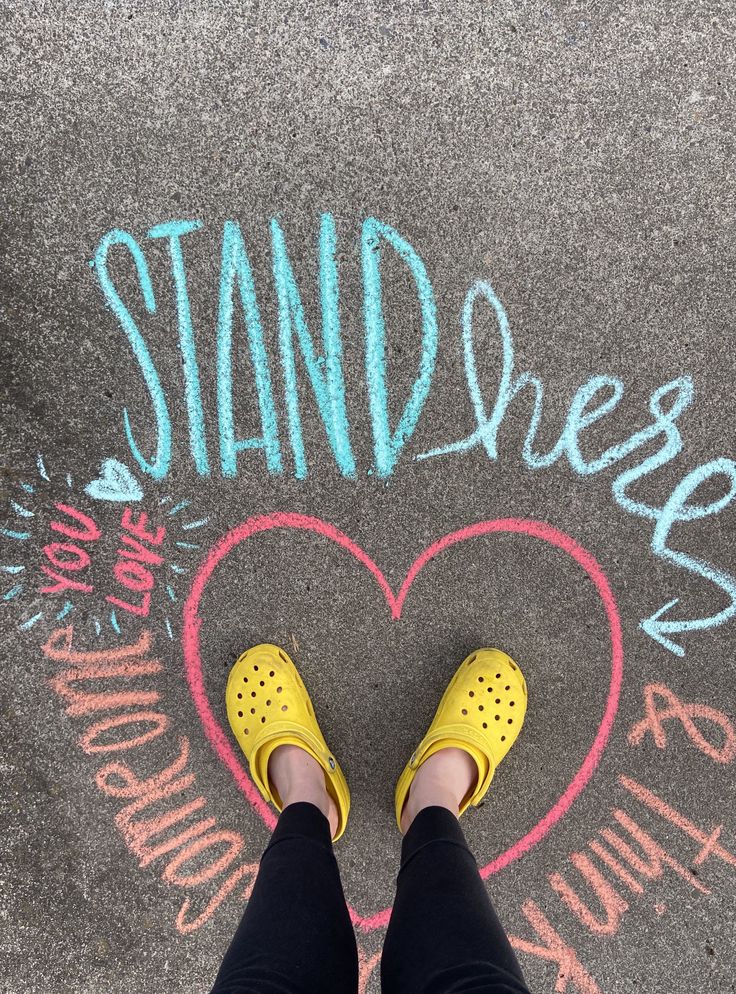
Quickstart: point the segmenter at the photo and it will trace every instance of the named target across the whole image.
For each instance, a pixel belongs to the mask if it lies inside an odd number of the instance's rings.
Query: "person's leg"
[[[297,746],[281,746],[274,751],[269,762],[269,776],[279,792],[284,808],[262,859],[253,891],[240,924],[220,968],[212,994],[350,994],[358,989],[358,960],[355,940],[331,843],[337,815],[325,787],[323,771],[313,758]]]
[[[403,846],[396,896],[384,946],[381,970],[383,994],[529,994],[518,963],[479,874],[476,862],[467,845],[457,819],[458,808],[478,772],[470,755],[460,749],[444,749],[428,758],[416,773],[402,817]]]

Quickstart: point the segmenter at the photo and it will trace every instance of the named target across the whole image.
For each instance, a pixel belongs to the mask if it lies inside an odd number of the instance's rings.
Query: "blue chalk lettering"
[[[182,355],[190,438],[190,447],[197,471],[202,476],[209,476],[210,472],[204,427],[204,413],[202,404],[199,371],[196,356],[196,350],[181,242],[182,236],[198,230],[203,226],[201,221],[172,220],[152,227],[148,232],[148,238],[168,238],[176,293],[180,350]]]
[[[94,267],[107,303],[119,321],[141,369],[150,397],[157,424],[157,446],[155,458],[151,463],[142,455],[134,439],[127,410],[123,408],[123,418],[126,437],[133,456],[142,470],[156,479],[163,479],[168,471],[171,459],[171,424],[166,401],[159,378],[147,346],[130,313],[121,300],[108,273],[107,256],[111,246],[123,244],[132,255],[136,267],[139,283],[147,311],[152,314],[156,311],[155,299],[145,258],[138,244],[130,234],[119,229],[109,231],[101,240],[94,255]]]
[[[237,470],[237,453],[246,449],[263,448],[269,473],[282,473],[282,461],[269,364],[264,344],[263,332],[250,263],[245,248],[239,226],[236,222],[226,221],[223,230],[222,252],[217,329],[217,392],[221,469],[224,477],[235,477]],[[232,386],[232,346],[233,296],[235,280],[237,280],[247,333],[250,355],[254,368],[262,431],[262,436],[243,440],[235,438]]]
[[[683,448],[682,436],[675,422],[694,399],[694,387],[690,377],[680,377],[658,388],[650,397],[649,408],[654,418],[653,423],[633,435],[627,440],[607,450],[599,460],[601,469],[613,464],[660,435],[664,435],[664,443],[658,451],[645,459],[641,463],[617,476],[612,483],[612,492],[615,500],[627,512],[642,517],[657,520],[662,510],[631,498],[626,491],[631,485],[675,458]],[[663,412],[661,401],[671,393],[676,394],[670,410]]]
[[[613,411],[625,393],[623,383],[618,379],[610,376],[600,375],[591,378],[579,387],[568,412],[562,438],[570,466],[579,475],[590,475],[601,470],[600,459],[590,462],[585,460],[579,448],[579,436],[583,430],[593,424]],[[599,406],[587,411],[585,410],[597,394],[604,391],[611,391],[610,395],[601,402]]]
[[[498,456],[497,440],[499,427],[510,403],[521,390],[530,385],[534,391],[534,408],[523,447],[523,457],[530,467],[536,469],[549,467],[560,458],[564,450],[564,439],[560,439],[553,449],[545,455],[535,454],[532,447],[541,419],[544,393],[544,386],[540,379],[527,372],[514,377],[514,346],[505,309],[489,283],[479,280],[469,289],[464,302],[462,318],[462,334],[465,374],[477,427],[469,436],[454,443],[422,453],[416,458],[424,459],[470,449],[479,444],[483,445],[490,459],[495,461]],[[473,316],[475,304],[479,296],[484,297],[494,310],[502,345],[502,370],[496,400],[490,418],[486,412],[478,376],[473,338]]]
[[[736,614],[736,578],[707,562],[671,548],[667,544],[672,527],[677,523],[697,520],[720,513],[736,497],[736,462],[726,458],[719,458],[696,468],[685,476],[672,493],[660,513],[652,536],[651,547],[655,555],[716,585],[729,597],[729,604],[713,615],[693,619],[669,620],[662,617],[679,602],[678,597],[670,601],[649,617],[640,622],[640,627],[652,638],[668,650],[681,657],[685,655],[684,648],[668,636],[690,631],[707,629],[721,625]],[[699,486],[718,475],[727,476],[730,488],[718,499],[703,505],[689,503],[689,499]]]
[[[394,228],[373,218],[368,218],[363,222],[361,247],[364,293],[364,303],[366,374],[373,433],[375,466],[379,478],[391,475],[401,450],[413,433],[430,389],[438,346],[438,330],[434,293],[423,262],[411,245],[401,237]],[[422,348],[418,373],[394,434],[389,427],[385,358],[386,336],[383,312],[380,262],[382,239],[390,245],[408,267],[416,284],[422,317]]]
[[[345,397],[340,326],[338,276],[336,260],[336,232],[333,216],[324,213],[321,218],[319,245],[320,296],[322,316],[322,346],[326,355],[316,355],[290,261],[283,232],[276,217],[271,220],[273,271],[278,300],[280,353],[284,376],[289,433],[295,464],[295,474],[298,479],[305,478],[307,471],[300,418],[293,340],[295,333],[330,446],[343,476],[354,479],[356,475],[356,466],[350,442]]]

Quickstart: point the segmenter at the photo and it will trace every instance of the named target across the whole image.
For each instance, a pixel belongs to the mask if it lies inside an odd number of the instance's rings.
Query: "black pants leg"
[[[443,807],[428,807],[417,815],[404,839],[396,897],[384,947],[381,972],[383,994],[529,994],[516,958],[495,912],[457,819]]]
[[[303,802],[290,805],[282,812],[262,860],[249,903],[219,971],[212,994],[354,994],[358,987],[358,960],[356,944],[332,847],[328,821],[315,805]]]

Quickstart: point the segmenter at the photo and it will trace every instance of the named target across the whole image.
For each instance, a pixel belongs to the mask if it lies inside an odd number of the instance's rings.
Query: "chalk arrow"
[[[680,657],[684,657],[685,649],[678,643],[667,637],[668,635],[716,627],[724,623],[736,614],[736,586],[721,584],[731,596],[731,604],[716,614],[708,617],[695,619],[665,620],[661,617],[679,603],[679,598],[675,598],[661,607],[649,617],[640,622],[640,628],[648,635],[668,650]]]

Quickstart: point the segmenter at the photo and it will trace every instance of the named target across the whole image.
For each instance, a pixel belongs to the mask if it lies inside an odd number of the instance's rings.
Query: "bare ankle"
[[[327,790],[323,768],[313,757],[299,746],[291,745],[277,746],[269,758],[268,769],[269,780],[274,786],[281,800],[283,808],[295,803],[306,802],[314,805],[329,819],[333,836],[337,826],[337,814],[335,805]]]
[[[477,765],[470,755],[463,750],[455,748],[446,748],[432,755],[420,766],[411,785],[401,822],[402,833],[406,833],[417,814],[426,807],[435,806],[444,807],[457,817],[461,803],[478,776]]]

